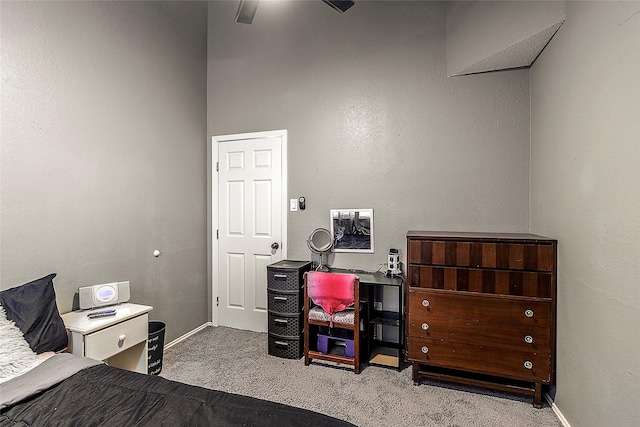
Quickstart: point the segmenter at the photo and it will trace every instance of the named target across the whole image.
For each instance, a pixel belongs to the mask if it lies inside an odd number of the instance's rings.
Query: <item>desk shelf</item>
[[[368,297],[370,311],[369,354],[369,364],[396,368],[401,372],[404,362],[404,337],[405,333],[404,314],[404,281],[402,277],[392,277],[378,271],[370,278],[361,276],[361,283],[368,286]],[[376,304],[381,294],[392,292],[391,298],[385,298],[385,303],[397,297],[397,310],[384,309],[377,309]],[[387,333],[394,330],[398,341],[392,341],[385,338]],[[382,329],[382,336],[377,336],[380,325]]]
[[[370,354],[369,363],[375,365],[396,368],[401,369],[403,359],[402,350],[398,348],[398,343],[384,343],[384,345],[378,346],[374,346]],[[397,347],[395,349],[391,346]]]
[[[372,350],[374,350],[377,348],[383,347],[391,349],[395,349],[402,350],[404,347],[402,343],[381,340],[377,340],[373,339],[373,345]]]
[[[404,278],[400,276],[389,276],[382,272],[368,272],[360,270],[353,270],[330,268],[329,272],[342,273],[354,273],[359,276],[361,297],[367,304],[369,321],[367,330],[367,347],[366,351],[369,356],[369,364],[393,367],[402,370],[404,363],[405,327]],[[394,292],[394,299],[397,292],[397,310],[375,309],[376,296],[383,292]],[[398,341],[380,340],[375,337],[378,324],[385,328],[396,328]]]
[[[380,324],[384,326],[388,326],[401,327],[401,320],[402,315],[398,312],[388,311],[382,311],[374,310],[372,313],[372,317],[370,323],[375,324]]]

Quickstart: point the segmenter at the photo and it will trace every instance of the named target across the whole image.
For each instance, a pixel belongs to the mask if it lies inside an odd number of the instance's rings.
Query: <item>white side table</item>
[[[69,347],[73,354],[98,360],[105,361],[108,365],[146,374],[148,361],[148,314],[154,307],[129,303],[125,303],[107,308],[116,308],[116,315],[112,316],[92,319],[87,317],[88,313],[106,308],[98,308],[94,310],[75,311],[61,315],[67,329],[71,332]]]

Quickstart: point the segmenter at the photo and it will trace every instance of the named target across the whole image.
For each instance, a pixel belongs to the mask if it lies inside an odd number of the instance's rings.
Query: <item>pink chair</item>
[[[359,279],[357,275],[311,271],[306,273],[304,277],[304,347],[305,365],[309,365],[312,359],[332,361],[353,366],[356,374],[360,374],[360,343],[364,335],[360,327],[360,323],[363,305],[359,303]],[[348,350],[353,350],[353,354],[334,354],[325,347],[327,339],[331,342],[345,343]],[[324,332],[329,330],[329,336]]]

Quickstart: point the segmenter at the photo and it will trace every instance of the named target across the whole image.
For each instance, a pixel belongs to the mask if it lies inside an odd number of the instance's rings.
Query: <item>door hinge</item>
[[[219,306],[219,297],[216,297],[216,306]]]
[[[219,169],[219,162],[216,162],[216,170],[218,173]]]
[[[219,230],[216,230],[216,239],[219,239]]]

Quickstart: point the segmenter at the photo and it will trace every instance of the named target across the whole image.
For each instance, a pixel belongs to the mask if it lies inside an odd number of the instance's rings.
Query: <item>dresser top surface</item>
[[[381,271],[371,272],[363,270],[340,268],[329,268],[329,272],[334,273],[339,273],[356,274],[359,278],[360,285],[374,285],[397,286],[402,286],[404,280],[402,276],[390,276]]]
[[[88,334],[104,328],[130,319],[142,315],[151,311],[154,307],[130,303],[123,303],[118,305],[108,306],[87,310],[72,311],[61,315],[67,329],[73,332],[79,332],[83,334]],[[88,318],[87,314],[93,312],[105,309],[116,309],[116,315],[97,318]]]
[[[551,238],[529,233],[505,233],[483,232],[464,232],[442,231],[419,231],[411,230],[407,232],[407,238],[437,239],[444,240],[468,240],[501,241],[517,241],[556,242],[556,240]]]

